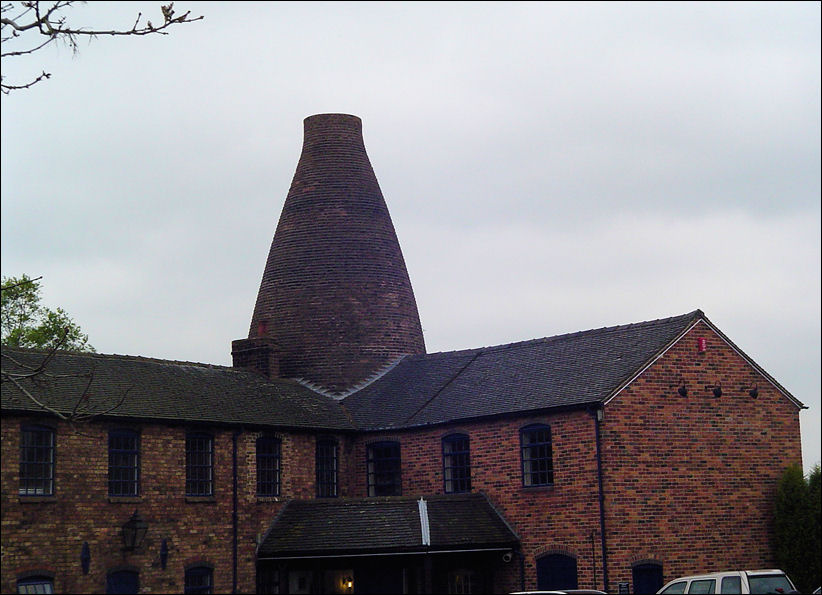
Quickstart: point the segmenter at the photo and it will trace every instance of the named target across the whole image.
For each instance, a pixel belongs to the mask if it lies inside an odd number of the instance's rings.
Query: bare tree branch
[[[30,279],[26,279],[17,283],[6,285],[0,286],[0,291],[4,291],[16,288],[23,285],[32,283],[39,280],[43,278],[42,276],[36,278]]]
[[[23,363],[4,351],[1,356],[12,363],[23,372],[13,372],[4,368],[0,369],[0,377],[3,382],[10,382],[28,399],[42,409],[69,423],[74,431],[77,431],[75,424],[84,423],[117,410],[124,402],[132,387],[128,388],[116,404],[105,410],[94,412],[89,407],[89,400],[90,388],[94,378],[94,371],[70,374],[52,374],[47,371],[48,366],[65,341],[69,330],[65,329],[61,338],[46,354],[37,366],[31,366]],[[40,376],[50,379],[81,378],[88,379],[82,392],[76,399],[71,413],[67,415],[44,403],[39,399],[20,382],[24,380],[32,380]],[[85,406],[81,411],[81,405]]]
[[[73,6],[73,1],[63,1],[53,2],[46,10],[41,10],[41,2],[30,0],[21,2],[8,2],[0,5],[0,30],[4,33],[0,39],[3,45],[14,42],[23,44],[24,48],[6,49],[0,51],[0,58],[9,58],[30,55],[58,40],[67,44],[75,54],[79,51],[78,38],[87,37],[92,39],[102,36],[142,36],[158,34],[167,35],[172,26],[203,20],[203,16],[191,16],[190,10],[176,17],[173,2],[161,6],[162,21],[157,26],[149,20],[142,24],[143,15],[139,12],[131,28],[121,29],[97,29],[72,26],[61,12]],[[16,90],[28,89],[42,80],[50,78],[51,74],[44,71],[39,75],[24,83],[12,84],[5,82],[5,77],[0,77],[0,92],[7,95]],[[9,16],[18,6],[22,10],[15,16]],[[46,37],[43,42],[39,36]]]

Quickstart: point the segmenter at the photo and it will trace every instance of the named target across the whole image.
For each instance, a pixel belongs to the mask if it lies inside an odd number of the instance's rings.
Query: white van
[[[776,569],[737,571],[721,572],[682,577],[669,582],[656,593],[665,595],[682,594],[766,594],[770,593],[779,594],[798,593],[790,580],[783,571]]]

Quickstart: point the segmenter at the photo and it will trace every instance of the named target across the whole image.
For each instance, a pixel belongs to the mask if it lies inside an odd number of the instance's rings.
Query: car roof
[[[688,580],[723,577],[727,576],[738,575],[742,573],[749,575],[780,574],[785,574],[781,569],[759,569],[757,570],[725,571],[721,571],[680,577],[669,581],[669,583]]]

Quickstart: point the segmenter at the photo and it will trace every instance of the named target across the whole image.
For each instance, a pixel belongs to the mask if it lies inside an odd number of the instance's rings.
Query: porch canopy
[[[288,502],[273,522],[257,550],[257,560],[281,560],[307,558],[340,557],[513,550],[519,548],[519,539],[483,493],[436,495],[421,497],[384,497],[295,500]]]

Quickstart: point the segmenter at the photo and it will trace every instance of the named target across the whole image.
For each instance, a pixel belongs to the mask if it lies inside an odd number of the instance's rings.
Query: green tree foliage
[[[820,514],[822,510],[822,502],[820,498],[820,467],[817,463],[806,480],[799,465],[790,466],[782,476],[777,489],[775,508],[775,558],[777,563],[791,578],[800,592],[809,593],[822,583],[822,576],[820,570],[822,555],[820,548]]]
[[[48,349],[56,347],[67,350],[92,352],[96,351],[88,342],[88,337],[62,308],[50,309],[40,304],[40,282],[25,275],[18,277],[2,277],[0,328],[2,336],[2,344],[16,347],[39,348]]]

